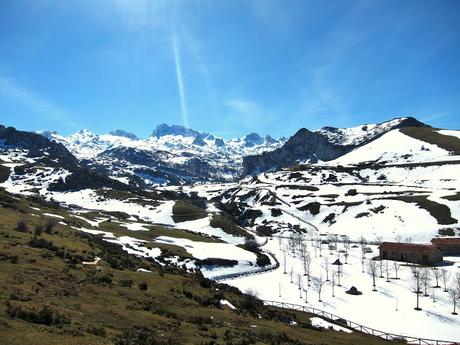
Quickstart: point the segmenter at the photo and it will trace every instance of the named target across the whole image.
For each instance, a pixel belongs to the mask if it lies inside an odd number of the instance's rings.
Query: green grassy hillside
[[[101,238],[83,233],[67,225],[58,224],[43,214],[49,212],[60,215],[70,220],[73,216],[53,205],[32,200],[13,197],[0,191],[0,345],[107,344],[125,345],[130,344],[354,344],[384,344],[383,340],[355,332],[350,334],[311,328],[308,314],[263,307],[257,299],[242,294],[236,289],[204,279],[200,274],[190,274],[176,268],[164,267],[152,261],[131,256],[120,250],[119,246],[105,242]],[[238,308],[232,310],[219,304],[223,298],[229,301]],[[96,256],[103,258],[96,264],[90,265],[83,262],[92,262]],[[138,272],[139,267],[152,272]],[[101,230],[108,225],[101,224]]]
[[[439,146],[439,147],[451,152],[456,155],[460,155],[460,139],[453,136],[443,135],[437,132],[437,129],[429,127],[407,127],[399,129],[401,132],[409,136],[426,142],[432,144]]]

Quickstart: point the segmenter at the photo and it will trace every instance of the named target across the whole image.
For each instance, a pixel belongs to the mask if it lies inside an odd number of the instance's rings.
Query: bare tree
[[[279,297],[282,297],[282,285],[280,280],[278,285],[279,289]]]
[[[436,267],[432,267],[431,270],[431,274],[434,279],[435,279],[436,283],[437,284],[433,287],[436,288],[440,288],[439,282],[439,278],[440,280],[442,274],[441,270],[440,270]]]
[[[445,269],[442,269],[441,272],[442,279],[444,287],[444,292],[447,292],[447,283],[450,277],[450,273]]]
[[[283,274],[287,274],[287,256],[286,249],[287,248],[283,247],[283,267],[284,269]]]
[[[288,240],[288,243],[289,249],[292,253],[293,254],[295,253],[297,241],[295,235],[296,234],[291,234]]]
[[[336,272],[338,283],[337,285],[340,287],[342,286],[341,283],[341,278],[342,272],[340,269],[336,271]]]
[[[299,274],[297,274],[297,280],[299,293],[299,297],[302,298],[302,287],[303,289],[302,282],[302,276],[299,272]]]
[[[303,289],[304,290],[305,296],[305,303],[308,303],[308,292],[310,287],[308,284],[305,288],[305,285]]]
[[[378,261],[378,265],[380,273],[380,278],[384,278],[383,273],[383,262],[384,261],[380,260]]]
[[[405,243],[412,243],[413,241],[411,237],[406,237],[404,240]]]
[[[350,240],[349,236],[345,235],[344,238],[344,242],[345,252],[344,257],[345,255],[345,264],[348,264],[348,260],[350,245]]]
[[[400,265],[396,262],[394,262],[393,265],[393,270],[395,273],[395,278],[393,279],[399,279],[398,276],[398,272],[400,268]]]
[[[326,275],[326,281],[329,281],[329,271],[330,267],[329,263],[329,259],[327,256],[324,258],[323,267],[324,268]]]
[[[336,279],[336,273],[338,273],[334,270],[333,269],[331,280],[332,293],[332,297],[335,297],[335,293]]]
[[[364,236],[361,235],[360,238],[359,242],[361,246],[361,249],[364,254],[366,246],[367,245],[367,241],[364,237]]]
[[[332,241],[334,245],[334,250],[337,251],[338,249],[338,243],[339,241],[338,234],[333,234]]]
[[[305,277],[306,275],[309,279],[311,261],[311,257],[309,252],[307,251],[306,250],[302,258],[303,263],[304,275]]]
[[[452,313],[453,315],[457,315],[456,308],[458,301],[460,298],[460,292],[457,286],[453,285],[447,289],[448,294],[451,300],[453,307],[453,311]]]
[[[290,282],[293,283],[293,279],[294,269],[292,265],[289,272],[290,278]]]
[[[376,261],[371,259],[368,263],[367,270],[368,274],[372,277],[373,285],[373,291],[377,291],[376,288],[376,277],[378,268],[377,267],[377,263]]]
[[[386,278],[386,282],[390,282],[389,273],[390,269],[389,268],[389,263],[387,259],[385,262],[385,264]]]
[[[365,273],[365,262],[366,256],[365,258],[365,253],[363,250],[361,253],[361,261],[362,269],[362,273]]]
[[[321,293],[325,282],[321,274],[319,277],[314,277],[312,280],[313,289],[318,293],[318,301],[321,302],[322,302],[321,297]]]
[[[436,298],[435,287],[432,287],[431,289],[432,295],[432,299],[433,303],[436,303],[437,298],[436,300]]]
[[[411,291],[415,293],[416,295],[416,306],[414,309],[420,311],[418,310],[422,310],[419,305],[419,297],[422,292],[421,289],[421,271],[419,267],[415,266],[411,268],[412,273],[411,282]]]
[[[431,279],[431,277],[428,270],[426,268],[422,268],[421,271],[420,277],[421,281],[424,291],[424,295],[425,297],[429,296],[428,293],[428,287],[430,283]]]

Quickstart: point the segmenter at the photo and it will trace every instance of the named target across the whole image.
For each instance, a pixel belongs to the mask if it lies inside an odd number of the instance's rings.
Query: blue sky
[[[434,0],[334,1],[256,0],[113,0],[109,1],[43,0],[2,0],[0,7],[0,123],[25,130],[52,129],[67,135],[83,127],[102,134],[118,127],[147,137],[158,123],[180,124],[226,137],[241,136],[251,131],[289,136],[302,127],[314,129],[327,125],[341,127],[381,121],[400,116],[413,116],[434,126],[460,129],[460,1]]]

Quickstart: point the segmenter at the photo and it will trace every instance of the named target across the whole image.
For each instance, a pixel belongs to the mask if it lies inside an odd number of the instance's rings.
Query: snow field
[[[308,241],[307,246],[311,259],[311,280],[309,288],[307,278],[304,274],[303,264],[297,252],[295,256],[288,251],[286,262],[286,274],[284,274],[284,254],[282,248],[287,246],[288,239],[273,239],[264,247],[274,253],[280,262],[280,267],[273,271],[256,275],[226,280],[225,283],[238,287],[242,292],[252,288],[257,291],[261,299],[303,304],[329,312],[354,322],[386,332],[409,336],[454,341],[460,341],[460,316],[451,314],[453,306],[448,296],[441,288],[431,288],[434,283],[432,279],[428,291],[429,297],[420,297],[421,312],[414,310],[416,303],[416,296],[410,289],[410,279],[412,274],[410,268],[399,263],[398,279],[394,279],[396,273],[392,269],[394,262],[389,261],[390,274],[390,282],[386,282],[385,261],[383,272],[384,278],[377,277],[376,284],[377,291],[372,291],[372,278],[368,275],[366,266],[370,258],[377,255],[377,246],[369,245],[373,252],[366,255],[363,274],[362,271],[362,255],[361,248],[350,248],[348,263],[342,266],[341,286],[335,286],[335,297],[332,297],[332,286],[330,282],[324,285],[321,295],[322,302],[319,302],[318,294],[313,287],[313,280],[322,276],[326,280],[325,259],[329,259],[329,279],[336,267],[331,264],[340,256],[335,250],[331,255],[325,244],[322,253],[323,257],[319,257],[319,250],[313,247],[314,242]],[[460,257],[450,257],[445,259],[452,261],[452,265],[440,267],[447,270],[452,275],[459,272]],[[363,293],[360,297],[344,293],[352,286],[356,287]],[[299,275],[303,289],[297,288]],[[293,272],[293,283],[290,282],[290,272],[291,268]],[[341,263],[345,261],[344,254],[340,254]],[[339,250],[343,247],[339,243]]]

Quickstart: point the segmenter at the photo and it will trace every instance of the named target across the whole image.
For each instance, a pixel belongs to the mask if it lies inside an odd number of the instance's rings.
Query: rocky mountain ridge
[[[358,147],[366,144],[378,138],[384,134],[396,128],[413,127],[430,127],[412,117],[406,118],[397,118],[378,124],[370,124],[349,128],[344,128],[324,127],[314,132],[302,128],[281,147],[271,152],[265,152],[259,155],[253,155],[244,157],[243,162],[243,175],[255,175],[262,172],[270,170],[276,170],[296,164],[306,162],[331,161],[349,152]]]
[[[265,139],[256,133],[251,133],[243,138],[239,138],[226,140],[205,132],[201,132],[182,126],[161,124],[156,127],[151,136],[145,139],[140,139],[133,134],[122,130],[113,131],[108,134],[97,135],[85,129],[66,137],[54,132],[44,131],[39,133],[53,141],[63,144],[86,166],[124,182],[129,183],[133,177],[140,179],[145,186],[192,183],[197,182],[216,182],[233,181],[241,177],[242,158],[247,155],[258,154],[278,148],[285,142],[283,138],[275,139],[267,135]]]

